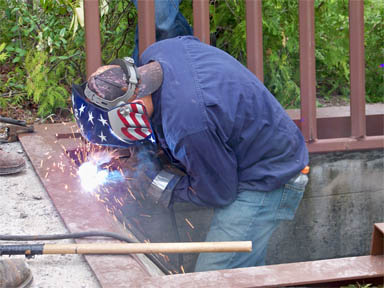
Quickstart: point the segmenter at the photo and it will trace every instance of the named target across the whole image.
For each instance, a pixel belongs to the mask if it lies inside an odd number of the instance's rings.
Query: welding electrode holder
[[[28,258],[32,258],[36,255],[42,255],[43,253],[44,248],[44,244],[25,244],[21,245],[0,245],[0,256],[7,255],[24,255]]]

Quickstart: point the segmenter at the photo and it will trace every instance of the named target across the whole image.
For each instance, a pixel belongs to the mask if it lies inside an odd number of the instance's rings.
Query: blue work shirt
[[[186,201],[205,206],[219,207],[231,204],[241,190],[271,191],[280,187],[301,171],[308,163],[308,152],[301,132],[275,98],[257,78],[254,74],[226,52],[201,42],[193,36],[183,36],[156,42],[145,50],[141,58],[141,64],[146,64],[152,61],[159,61],[163,70],[163,84],[152,96],[154,107],[154,113],[150,120],[160,145],[176,165],[182,168],[188,174],[182,177],[173,192],[173,201]]]

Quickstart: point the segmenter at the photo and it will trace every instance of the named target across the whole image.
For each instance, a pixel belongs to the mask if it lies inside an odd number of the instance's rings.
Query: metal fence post
[[[139,40],[139,55],[141,55],[144,50],[150,45],[156,41],[155,30],[155,4],[153,0],[137,0],[138,8],[138,18]]]
[[[101,62],[100,29],[99,0],[84,0],[84,14],[85,36],[85,41],[86,63],[86,68],[87,78],[101,66]]]
[[[210,44],[209,16],[209,0],[193,0],[193,21],[194,35],[198,38],[203,42],[207,44]]]
[[[301,103],[301,127],[303,135],[306,141],[310,143],[317,140],[316,106],[316,89],[315,54],[314,23],[314,0],[299,0],[299,17],[300,51],[300,81]]]
[[[247,52],[247,68],[251,71],[257,76],[259,80],[263,82],[264,78],[263,67],[263,49],[262,26],[262,0],[246,0],[246,18]]]
[[[351,90],[350,94],[351,122],[351,137],[357,138],[361,138],[365,137],[366,133],[365,101],[365,67],[364,44],[364,4],[363,0],[349,0],[349,20],[350,28],[349,26],[350,42],[350,86]]]

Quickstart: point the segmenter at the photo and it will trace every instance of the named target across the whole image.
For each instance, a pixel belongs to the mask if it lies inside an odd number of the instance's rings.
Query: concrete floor
[[[0,148],[4,151],[16,153],[23,156],[26,161],[26,169],[22,172],[18,174],[6,176],[0,176],[0,234],[17,235],[60,234],[68,232],[39,179],[19,142],[0,145]],[[42,255],[37,256],[33,259],[25,259],[31,269],[34,277],[33,283],[31,287],[42,287],[46,288],[53,287],[57,288],[78,287],[100,287],[99,283],[82,255]],[[73,243],[69,240],[61,240],[59,241],[51,241],[51,243]],[[22,244],[18,243],[0,242],[2,244]],[[12,256],[17,257],[25,258],[22,256]]]

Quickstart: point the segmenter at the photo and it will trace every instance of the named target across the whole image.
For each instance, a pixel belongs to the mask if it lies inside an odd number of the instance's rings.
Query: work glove
[[[141,146],[130,148],[129,154],[127,151],[122,151],[122,155],[130,155],[120,158],[120,166],[126,175],[131,181],[132,189],[141,191],[156,204],[168,207],[171,203],[173,191],[183,174],[181,171],[171,165],[166,159],[167,157],[159,150],[151,148],[151,146],[141,145]]]

